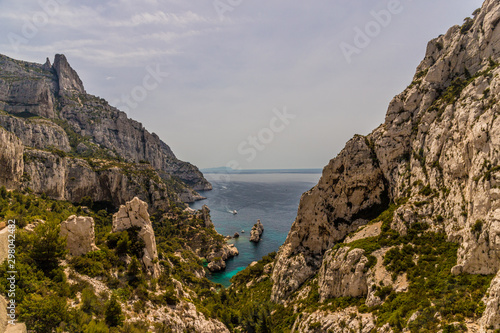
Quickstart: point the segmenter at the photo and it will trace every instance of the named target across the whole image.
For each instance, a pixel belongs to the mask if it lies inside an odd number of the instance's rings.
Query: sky
[[[155,133],[172,148],[177,157],[203,168],[226,166],[247,169],[278,168],[321,168],[339,153],[347,141],[356,134],[366,135],[382,123],[390,100],[411,82],[417,66],[423,58],[428,41],[446,32],[449,27],[459,24],[483,3],[475,0],[317,0],[311,1],[285,0],[87,0],[0,0],[0,53],[17,59],[43,63],[48,56],[52,62],[56,53],[63,53],[80,76],[88,93],[104,98]]]

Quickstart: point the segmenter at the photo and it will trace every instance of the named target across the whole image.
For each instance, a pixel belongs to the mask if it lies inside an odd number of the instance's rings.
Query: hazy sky
[[[48,56],[52,62],[55,53],[64,53],[83,81],[87,92],[104,98],[157,134],[171,147],[178,157],[202,168],[236,164],[244,168],[323,168],[354,134],[367,134],[383,122],[388,102],[410,83],[416,67],[423,57],[428,40],[446,32],[453,25],[462,23],[483,2],[475,0],[375,0],[275,0],[117,0],[113,1],[39,0],[1,0],[0,8],[0,53],[19,59],[43,63]]]

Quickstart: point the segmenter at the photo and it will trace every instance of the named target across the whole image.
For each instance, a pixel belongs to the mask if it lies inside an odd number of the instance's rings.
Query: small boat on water
[[[236,215],[238,213],[237,210],[233,210],[232,213],[234,215]]]
[[[244,229],[243,231],[242,229],[241,233],[245,233]]]

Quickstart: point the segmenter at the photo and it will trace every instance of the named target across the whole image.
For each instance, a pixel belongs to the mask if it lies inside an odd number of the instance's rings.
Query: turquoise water
[[[211,210],[212,220],[217,231],[223,235],[232,235],[236,232],[240,233],[240,238],[229,240],[238,248],[240,255],[227,261],[226,271],[211,274],[208,278],[212,281],[226,286],[230,285],[230,278],[253,262],[258,260],[270,252],[277,251],[284,241],[296,216],[301,194],[313,187],[322,175],[318,173],[246,173],[244,174],[205,174],[206,178],[213,184],[213,191],[200,192],[208,199],[191,204],[191,208],[198,209],[205,203]],[[256,244],[249,241],[250,231],[257,218],[261,220],[265,229],[260,243]],[[232,210],[237,210],[239,214],[233,215]]]

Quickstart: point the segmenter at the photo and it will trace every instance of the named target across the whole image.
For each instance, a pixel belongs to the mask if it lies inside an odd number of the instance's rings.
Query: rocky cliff
[[[337,296],[354,296],[366,292],[366,279],[358,270],[362,271],[364,260],[358,252],[350,252],[348,257],[325,264],[325,258],[332,256],[329,250],[344,240],[346,236],[376,217],[393,203],[398,203],[390,228],[403,236],[416,222],[425,222],[432,231],[445,233],[448,241],[459,243],[457,266],[452,270],[457,274],[496,274],[500,267],[500,163],[500,122],[498,118],[500,89],[500,1],[487,0],[472,18],[467,18],[462,26],[454,26],[445,34],[429,42],[424,60],[418,67],[412,83],[391,101],[383,124],[367,136],[356,136],[348,142],[342,152],[325,167],[320,181],[313,189],[302,196],[298,213],[285,243],[278,253],[273,274],[272,300],[276,302],[284,302],[307,281],[318,274],[323,286],[330,284],[331,288],[323,288],[324,295]],[[491,309],[486,326],[500,328],[500,322]],[[355,263],[351,277],[344,272],[343,261]],[[488,309],[498,307],[498,300],[489,292]],[[359,282],[355,288],[349,284],[351,278]]]
[[[53,66],[48,59],[44,65],[19,61],[0,55],[0,125],[8,131],[15,134],[25,148],[25,158],[32,162],[31,157],[44,155],[43,159],[58,161],[57,171],[50,171],[51,167],[46,164],[46,170],[40,167],[40,163],[27,163],[24,172],[21,168],[23,160],[9,158],[4,171],[15,169],[32,181],[24,185],[30,187],[37,193],[45,192],[44,185],[53,181],[52,177],[58,172],[57,186],[62,187],[53,196],[59,199],[74,200],[84,196],[90,196],[98,200],[116,201],[122,195],[116,191],[128,193],[118,200],[119,205],[139,194],[123,186],[119,189],[113,189],[101,175],[91,176],[89,182],[78,176],[81,170],[84,174],[89,169],[81,159],[85,158],[90,164],[94,160],[110,160],[127,164],[127,169],[142,169],[146,167],[159,176],[165,187],[176,196],[176,200],[193,201],[202,198],[193,190],[208,190],[212,187],[195,166],[177,159],[169,147],[155,134],[149,133],[140,123],[128,118],[126,114],[111,106],[103,99],[87,94],[79,77],[69,64],[64,55],[56,55]],[[86,182],[87,192],[80,187],[75,191],[66,189],[69,183],[64,176],[71,174],[80,182]],[[19,174],[11,181],[3,181],[2,185],[16,188],[16,180],[20,179]],[[90,188],[101,188],[104,195],[94,195]],[[6,150],[22,150],[17,142],[17,147],[5,144]],[[111,182],[126,186],[127,181],[118,180],[114,176]],[[34,152],[28,148],[34,148],[45,151]],[[150,187],[146,182],[142,182],[142,186]],[[75,196],[69,192],[79,192]],[[78,171],[73,168],[79,164]]]

